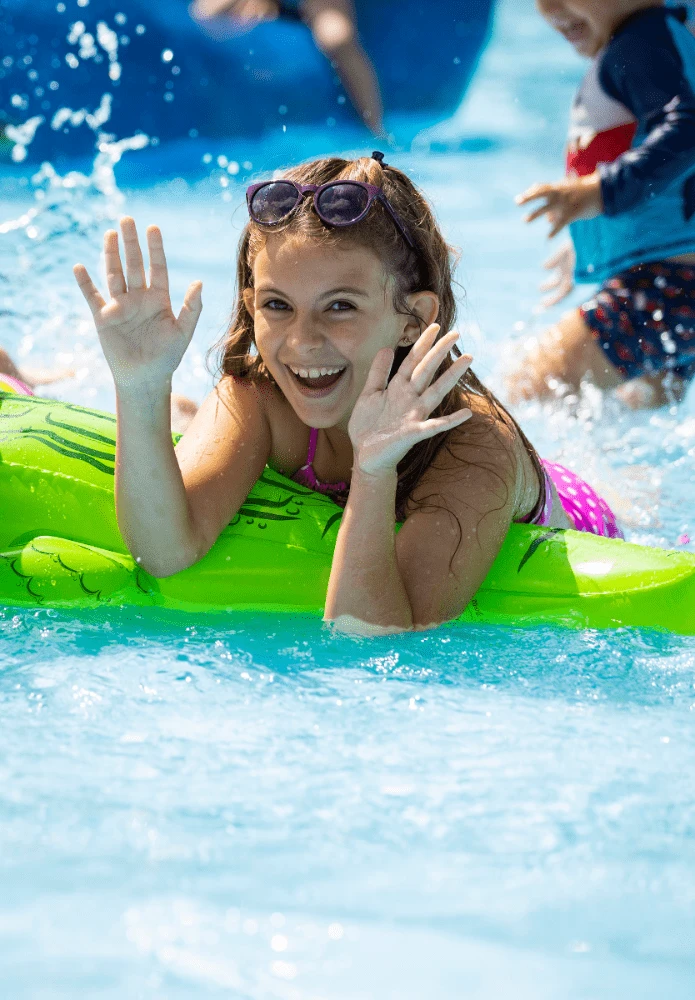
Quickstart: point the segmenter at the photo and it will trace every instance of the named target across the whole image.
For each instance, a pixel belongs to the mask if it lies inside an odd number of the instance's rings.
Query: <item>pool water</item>
[[[474,627],[367,641],[338,637],[314,619],[234,615],[189,621],[178,615],[116,609],[90,614],[4,609],[0,611],[0,973],[3,998],[226,998],[230,1000],[454,1000],[606,1000],[692,997],[695,980],[695,641],[628,629],[604,633]],[[277,166],[274,144],[238,142],[212,149],[198,179],[134,186],[126,150],[113,178],[114,149],[104,152],[94,172],[26,180],[17,169],[4,171],[0,207],[0,278],[4,305],[1,341],[28,363],[73,364],[78,377],[49,393],[87,405],[113,407],[108,373],[69,270],[77,258],[98,270],[100,234],[123,210],[163,226],[176,302],[191,279],[205,279],[205,312],[175,388],[201,400],[211,383],[205,351],[221,334],[231,306],[234,246],[243,222],[242,193],[247,180]],[[514,351],[554,316],[535,312],[545,246],[542,230],[523,227],[512,196],[532,181],[559,176],[566,109],[583,66],[534,14],[530,0],[506,0],[468,100],[455,121],[423,138],[412,152],[392,154],[432,196],[449,239],[461,248],[461,332],[482,376],[497,387]],[[627,414],[589,389],[563,408],[524,407],[518,415],[539,449],[611,489],[631,540],[672,547],[695,532],[692,496],[695,419],[691,401],[653,414]],[[298,150],[331,151],[328,137],[301,135]]]

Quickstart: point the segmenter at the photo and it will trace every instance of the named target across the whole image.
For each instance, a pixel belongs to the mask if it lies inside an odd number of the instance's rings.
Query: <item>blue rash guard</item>
[[[573,223],[570,228],[577,255],[576,280],[600,283],[629,267],[695,251],[695,38],[686,26],[686,8],[653,7],[637,12],[624,21],[592,62],[576,96],[572,110],[567,157],[567,174],[581,177],[599,170],[604,207],[602,216]]]

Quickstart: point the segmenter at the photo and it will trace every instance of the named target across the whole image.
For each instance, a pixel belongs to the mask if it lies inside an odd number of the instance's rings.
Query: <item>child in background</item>
[[[133,219],[122,219],[125,271],[115,230],[104,235],[108,298],[102,297],[83,266],[75,267],[76,278],[89,305],[117,390],[116,506],[120,531],[136,561],[157,577],[177,573],[202,558],[236,514],[266,465],[345,505],[332,564],[325,615],[345,628],[403,631],[427,627],[459,616],[476,592],[498,554],[513,521],[577,529],[612,537],[620,534],[609,507],[585,482],[557,464],[542,462],[516,422],[469,369],[471,358],[458,352],[450,251],[426,200],[404,173],[386,164],[378,151],[370,158],[316,160],[248,188],[249,221],[241,239],[237,264],[237,301],[223,347],[220,379],[174,450],[169,425],[171,381],[192,336],[202,307],[200,282],[191,284],[178,317],[172,313],[161,233],[155,226],[148,229],[149,284]]]
[[[192,16],[202,22],[226,17],[239,24],[250,28],[262,21],[284,17],[295,18],[305,22],[312,34],[315,44],[331,63],[362,119],[375,136],[384,137],[383,110],[379,83],[375,70],[359,39],[353,0],[195,0],[191,7]]]
[[[5,349],[0,346],[0,392],[13,392],[24,395],[33,395],[34,388],[38,385],[49,385],[62,380],[74,377],[75,372],[71,369],[20,369]]]
[[[34,395],[34,389],[38,386],[46,386],[75,377],[75,370],[66,368],[38,369],[19,368],[7,351],[0,346],[0,392],[7,392],[23,395]],[[171,394],[171,431],[183,434],[197,411],[197,405],[190,398],[177,394]]]
[[[569,224],[576,257],[575,280],[602,284],[597,294],[580,308],[568,314],[541,338],[509,381],[510,394],[514,400],[548,396],[563,386],[574,392],[587,374],[601,388],[620,387],[619,394],[632,407],[655,406],[682,398],[695,370],[695,39],[685,25],[686,8],[668,8],[656,0],[536,0],[542,16],[582,54],[593,60],[573,104],[567,159],[567,178],[559,183],[534,185],[517,199],[519,205],[542,200],[525,221],[548,215],[552,238]],[[556,302],[571,290],[573,255],[564,249],[547,263],[560,269],[557,280],[545,286],[557,288]]]

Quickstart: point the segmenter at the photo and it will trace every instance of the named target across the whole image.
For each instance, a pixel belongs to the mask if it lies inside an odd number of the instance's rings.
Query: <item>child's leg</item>
[[[189,398],[178,394],[172,394],[171,399],[171,429],[173,433],[183,434],[198,410],[197,404]]]
[[[607,281],[593,298],[563,320],[544,336],[511,379],[511,393],[514,399],[542,398],[562,390],[563,383],[571,390],[576,389],[584,376],[588,374],[601,389],[621,386],[618,395],[632,408],[654,407],[680,401],[695,373],[695,267],[676,259],[634,266]]]
[[[39,385],[47,385],[70,378],[74,377],[75,373],[74,369],[68,368],[53,368],[47,369],[33,368],[19,369],[6,350],[0,347],[0,372],[22,381],[32,389]]]
[[[634,410],[643,409],[654,409],[663,406],[676,404],[682,401],[687,391],[689,381],[674,373],[666,374],[660,373],[652,376],[645,376],[629,381],[619,388],[616,394],[621,401],[629,408]]]
[[[557,390],[565,387],[570,391],[577,391],[583,378],[589,376],[599,388],[610,389],[621,385],[625,380],[600,347],[583,317],[581,311],[577,309],[567,314],[553,327],[546,331],[526,356],[519,367],[507,379],[508,391],[512,403],[536,398],[543,399],[557,395]]]
[[[0,348],[0,372],[18,380],[26,381],[9,355],[1,346]]]

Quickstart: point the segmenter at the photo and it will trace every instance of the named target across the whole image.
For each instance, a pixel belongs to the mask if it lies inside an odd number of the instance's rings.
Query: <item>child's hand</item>
[[[576,258],[574,247],[572,243],[567,243],[545,261],[543,266],[546,270],[555,271],[554,275],[540,285],[541,291],[553,292],[542,300],[541,307],[545,309],[549,309],[560,302],[574,290],[574,273]]]
[[[107,303],[96,288],[85,267],[79,263],[74,269],[76,280],[92,312],[103,351],[113,375],[117,389],[132,391],[144,387],[157,387],[169,383],[189,344],[202,309],[202,282],[194,282],[188,288],[182,308],[177,318],[172,312],[169,293],[168,274],[160,230],[153,225],[147,229],[147,238],[150,262],[149,288],[146,281],[143,260],[134,220],[128,217],[121,219],[121,232],[125,248],[126,276],[123,271],[116,230],[108,230],[104,237],[104,250],[108,290],[112,299]]]
[[[243,24],[252,25],[264,20],[274,20],[280,15],[279,7],[276,0],[195,0],[190,9],[193,17],[202,21],[208,20],[222,16],[226,16]]]
[[[350,418],[348,430],[355,454],[355,467],[370,475],[381,475],[395,472],[398,463],[416,443],[453,428],[470,418],[472,410],[465,408],[447,416],[428,419],[432,412],[461,378],[472,361],[471,356],[461,356],[433,383],[433,379],[440,365],[459,337],[453,331],[434,344],[440,326],[433,324],[424,331],[392,380],[388,383],[394,352],[385,348],[376,355],[364,388]]]
[[[535,184],[515,199],[518,206],[544,198],[544,203],[527,216],[524,221],[531,222],[546,214],[551,224],[549,238],[554,237],[567,225],[580,219],[589,219],[601,214],[603,210],[600,175],[598,172],[582,177],[568,177],[559,182],[551,184]]]

